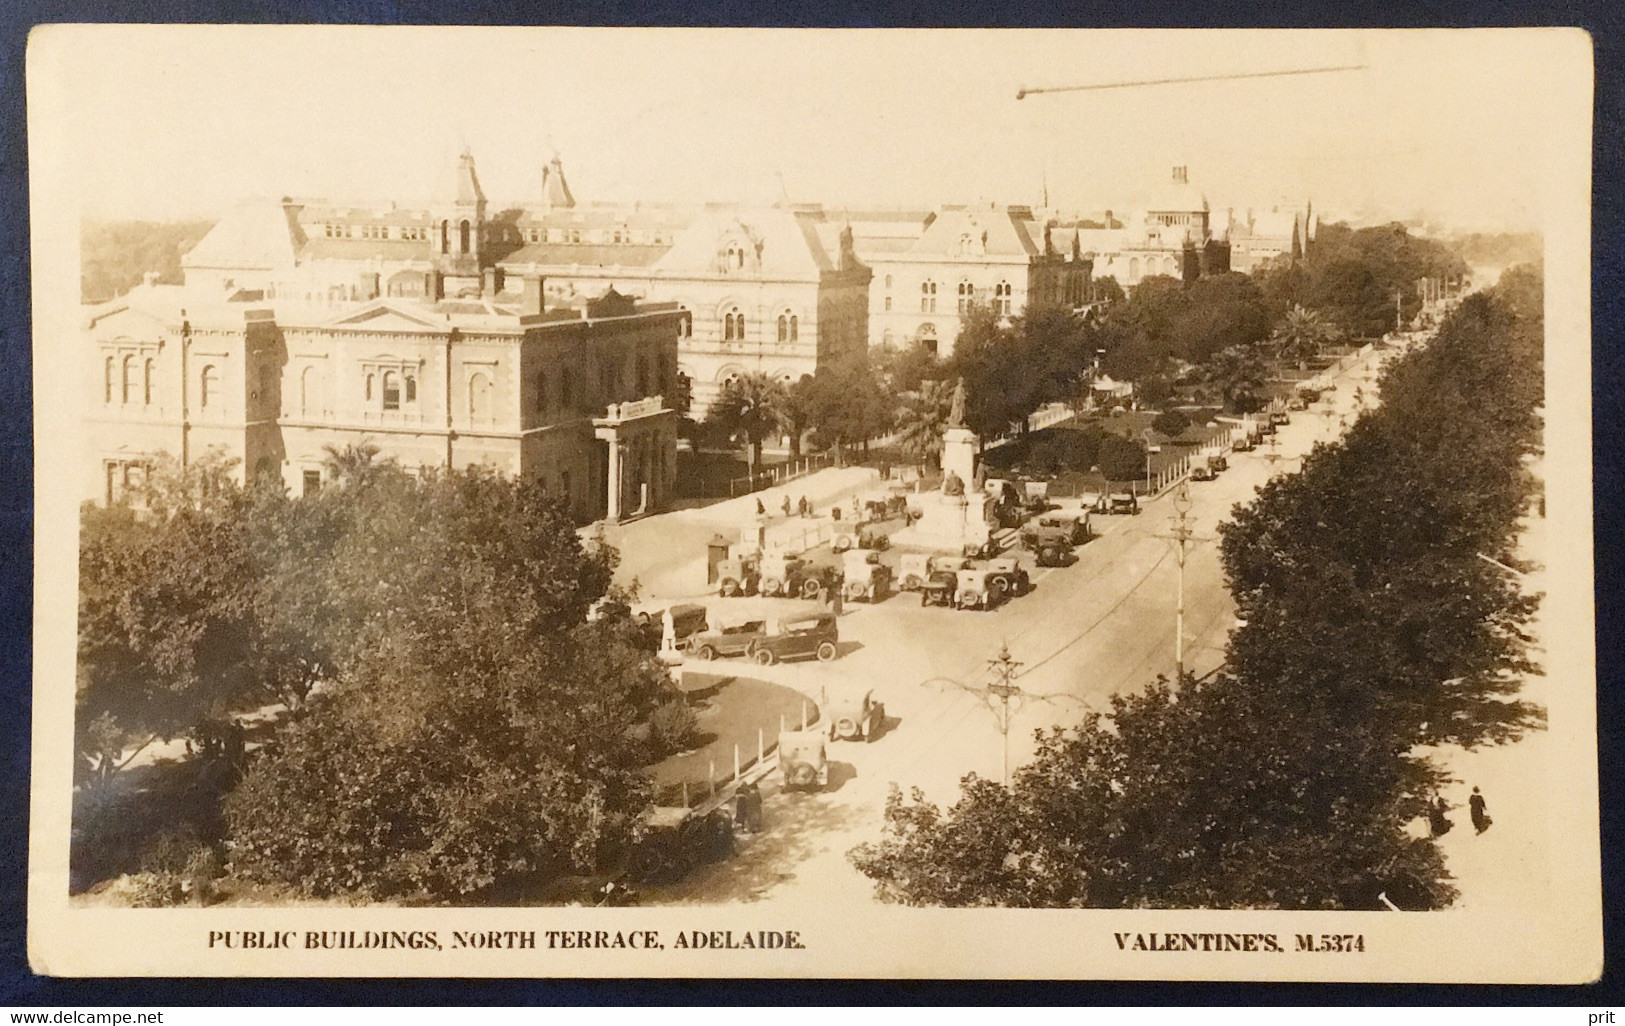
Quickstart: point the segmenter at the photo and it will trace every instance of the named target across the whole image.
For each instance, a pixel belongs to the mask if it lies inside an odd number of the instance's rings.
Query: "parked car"
[[[1001,598],[1010,597],[1017,597],[1026,593],[1030,588],[1031,582],[1028,574],[1015,558],[1006,557],[991,560],[985,567],[991,587],[997,590]]]
[[[995,575],[984,568],[960,570],[957,575],[955,598],[955,607],[962,610],[971,608],[987,610],[993,608],[1005,592],[995,582]]]
[[[936,570],[931,573],[929,577],[920,587],[921,607],[934,605],[951,606],[955,604],[958,578],[958,570]]]
[[[776,553],[763,554],[759,567],[759,578],[758,589],[761,594],[769,597],[800,595],[801,578],[807,563],[801,559]]]
[[[1283,410],[1278,410],[1272,412],[1269,416],[1269,421],[1271,425],[1278,426],[1290,424],[1291,419],[1288,413]]]
[[[718,594],[723,597],[735,597],[756,593],[759,580],[758,562],[753,558],[746,557],[736,557],[722,561],[718,566]]]
[[[1189,469],[1191,481],[1208,481],[1216,479],[1217,473],[1209,456],[1203,455],[1196,455],[1191,458]]]
[[[1092,536],[1089,510],[1056,510],[1042,514],[1023,528],[1021,536],[1024,545],[1035,551],[1041,546],[1053,540],[1059,540],[1068,545],[1082,544]]]
[[[1287,410],[1296,412],[1301,411],[1306,411],[1309,407],[1309,401],[1301,395],[1290,399],[1287,405]]]
[[[778,744],[779,767],[782,772],[785,790],[817,790],[827,786],[829,777],[825,733],[821,728],[801,731],[787,731],[780,734]]]
[[[675,640],[680,648],[694,634],[707,629],[708,613],[704,605],[686,603],[671,606],[669,610],[673,623]],[[652,633],[657,648],[664,628],[664,617],[667,610],[651,610],[635,613],[632,617],[635,623]]]
[[[821,661],[828,662],[838,657],[838,619],[831,613],[814,613],[780,621],[769,620],[761,634],[752,641],[747,651],[750,657],[759,664],[769,665],[784,659],[814,656]]]
[[[684,807],[658,806],[649,811],[644,820],[644,828],[629,854],[627,870],[631,878],[642,884],[662,884],[675,882],[697,866],[717,861],[730,855],[733,849],[733,822],[727,813],[719,809],[703,815]]]
[[[923,554],[919,553],[907,553],[900,556],[894,577],[895,587],[903,591],[917,591],[928,582],[934,573],[945,570],[956,571],[966,564],[966,560],[962,557]]]
[[[879,732],[884,723],[885,716],[883,704],[875,700],[871,689],[858,696],[851,694],[839,696],[832,700],[826,697],[824,712],[828,720],[828,731],[830,740],[856,740],[869,741]]]
[[[1214,470],[1218,472],[1222,472],[1228,470],[1228,461],[1227,457],[1221,450],[1210,454],[1209,459],[1211,465]]]
[[[891,568],[880,562],[879,553],[871,551],[850,551],[844,554],[842,594],[849,601],[866,601],[871,603],[883,600],[889,592],[891,584]]]
[[[721,657],[743,656],[750,652],[757,641],[764,636],[767,628],[767,620],[752,620],[695,633],[688,638],[687,650],[701,660],[709,661]]]
[[[1057,567],[1069,565],[1076,559],[1071,545],[1058,541],[1049,541],[1040,543],[1035,549],[1035,561],[1039,567]]]
[[[1112,493],[1109,497],[1108,513],[1116,515],[1136,515],[1140,512],[1137,497],[1133,492],[1122,492],[1120,493]]]

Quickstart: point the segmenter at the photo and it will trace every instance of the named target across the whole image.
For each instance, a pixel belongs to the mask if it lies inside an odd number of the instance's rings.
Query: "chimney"
[[[522,298],[519,311],[521,316],[536,316],[542,314],[545,309],[545,278],[535,275],[528,275],[523,278]]]

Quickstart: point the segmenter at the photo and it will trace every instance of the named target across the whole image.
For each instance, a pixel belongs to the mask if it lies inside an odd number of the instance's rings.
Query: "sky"
[[[1265,31],[593,29],[180,26],[69,26],[41,30],[30,40],[30,81],[64,85],[66,106],[29,132],[65,147],[63,163],[88,215],[141,217],[216,215],[245,198],[287,195],[417,203],[434,196],[463,145],[472,149],[486,194],[498,204],[536,199],[545,161],[558,152],[577,201],[792,202],[924,208],[947,202],[1041,203],[1084,211],[1132,209],[1182,164],[1215,211],[1313,203],[1322,214],[1370,220],[1424,214],[1460,227],[1537,227],[1541,162],[1556,130],[1553,63],[1582,54],[1573,34],[1550,30]],[[1017,100],[1018,89],[1348,65],[1363,69],[1283,77],[1038,94]]]

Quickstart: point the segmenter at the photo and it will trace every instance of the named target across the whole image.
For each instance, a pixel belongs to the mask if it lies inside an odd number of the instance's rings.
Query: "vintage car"
[[[1133,492],[1118,492],[1110,494],[1108,501],[1107,512],[1114,515],[1136,515],[1140,512],[1137,497]]]
[[[954,602],[956,609],[991,609],[996,605],[1004,593],[995,581],[995,575],[984,568],[960,570],[957,575]]]
[[[1273,426],[1278,426],[1290,424],[1291,419],[1288,413],[1283,410],[1278,410],[1270,413],[1269,418],[1269,423]]]
[[[847,551],[843,557],[843,579],[842,594],[847,601],[866,601],[871,603],[881,601],[889,592],[891,584],[891,569],[880,561],[878,552],[869,551]]]
[[[758,592],[764,596],[773,597],[799,594],[800,575],[806,564],[804,560],[779,553],[764,553],[759,564]]]
[[[759,579],[758,561],[751,557],[736,557],[725,560],[718,564],[717,593],[723,597],[736,597],[749,594],[754,594],[757,590]]]
[[[1229,469],[1227,456],[1221,451],[1213,452],[1209,457],[1211,465],[1215,471],[1222,472]]]
[[[1021,538],[1024,545],[1033,550],[1052,541],[1059,541],[1069,545],[1081,544],[1091,538],[1090,510],[1055,510],[1043,514],[1023,527]]]
[[[719,809],[703,815],[690,808],[675,806],[657,806],[649,811],[627,860],[627,875],[641,884],[665,884],[674,882],[698,866],[728,857],[733,851],[733,825],[728,813]]]
[[[1036,564],[1040,567],[1059,567],[1069,565],[1076,560],[1072,545],[1059,541],[1048,541],[1039,543],[1034,550]]]
[[[953,572],[964,567],[967,562],[964,557],[909,553],[900,555],[894,581],[895,587],[904,591],[918,591],[930,580],[933,574],[943,571]]]
[[[1254,450],[1257,444],[1255,440],[1248,434],[1241,434],[1233,442],[1231,447],[1234,452],[1246,452]]]
[[[665,612],[671,613],[675,640],[680,647],[694,634],[707,629],[708,615],[706,606],[686,603],[671,606],[668,610],[656,610],[642,611],[632,614],[633,621],[647,631],[651,632],[657,647],[664,629]]]
[[[765,635],[768,625],[767,620],[752,620],[698,632],[690,636],[687,641],[687,650],[701,660],[709,661],[721,657],[743,656],[750,653],[756,642]]]
[[[1309,400],[1300,394],[1287,402],[1287,410],[1297,412],[1309,410]]]
[[[825,732],[821,729],[780,732],[778,743],[778,759],[786,790],[816,790],[828,785],[829,776]]]
[[[1016,597],[1024,594],[1030,589],[1031,583],[1028,573],[1015,558],[1003,557],[990,560],[983,569],[988,573],[991,586],[999,592],[1000,597]]]
[[[780,621],[767,620],[764,630],[752,641],[747,651],[748,656],[761,665],[769,665],[784,659],[816,656],[820,661],[829,662],[839,655],[837,618],[831,613],[813,613]]]
[[[1196,455],[1191,457],[1189,472],[1192,481],[1208,481],[1216,479],[1218,472],[1210,456],[1206,455]]]
[[[799,577],[792,582],[794,590],[786,590],[785,595],[799,594],[804,599],[822,601],[826,594],[841,588],[843,579],[840,568],[822,564],[809,564],[804,566]]]
[[[884,705],[874,698],[872,689],[860,695],[843,695],[831,700],[826,697],[824,712],[828,721],[829,740],[861,740],[867,742],[877,735],[885,722]]]

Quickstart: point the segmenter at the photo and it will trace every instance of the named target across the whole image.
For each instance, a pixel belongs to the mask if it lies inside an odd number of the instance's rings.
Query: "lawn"
[[[759,735],[769,749],[776,741],[782,717],[787,729],[799,728],[804,707],[809,720],[817,720],[818,706],[793,689],[756,679],[719,674],[685,674],[685,689],[697,714],[703,745],[667,758],[652,766],[651,775],[659,791],[658,805],[681,805],[681,787],[686,781],[691,804],[706,790],[708,777],[714,772],[718,779],[732,775],[736,744],[742,768],[755,760]]]

